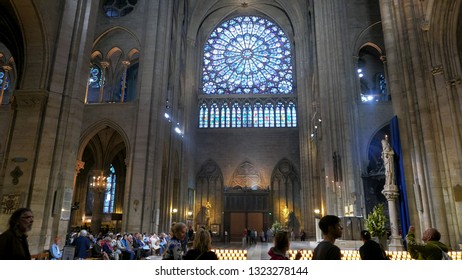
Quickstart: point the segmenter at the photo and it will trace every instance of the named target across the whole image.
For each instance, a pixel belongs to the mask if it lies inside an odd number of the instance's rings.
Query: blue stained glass
[[[4,72],[0,72],[0,89],[5,79],[5,84],[3,88],[5,90],[7,90],[9,86],[9,80],[7,76],[5,78],[5,74]]]
[[[295,104],[292,102],[291,101],[287,107],[287,127],[296,127],[297,125],[297,118]]]
[[[275,124],[274,123],[275,118],[273,105],[271,103],[267,103],[269,104],[266,104],[264,114],[264,126],[267,127],[274,127]]]
[[[269,20],[254,16],[240,16],[224,22],[212,32],[204,47],[203,83],[202,90],[204,94],[265,94],[269,93],[278,94],[293,94],[293,80],[291,50],[291,45],[287,37],[281,28]],[[271,82],[271,86],[265,87],[261,84],[269,84]]]
[[[241,111],[240,107],[238,103],[235,103],[232,108],[231,123],[231,127],[241,127],[242,125],[241,115]]]
[[[223,128],[228,127],[226,128],[230,127],[231,123],[230,116],[230,110],[227,103],[224,103],[221,110],[221,127]]]
[[[200,110],[200,114],[199,127],[202,128],[208,128],[208,119],[209,113],[207,105],[204,103],[203,105],[202,103]]]
[[[111,163],[110,168],[110,173],[107,179],[107,186],[104,199],[104,203],[103,212],[106,213],[113,213],[114,211],[115,192],[116,188],[116,174],[115,169]]]
[[[92,88],[100,88],[101,84],[101,79],[102,73],[100,68],[96,65],[92,65],[90,68],[89,86]]]
[[[213,103],[210,110],[210,127],[213,128],[218,128],[220,124],[219,122],[220,118],[219,109],[216,103]]]

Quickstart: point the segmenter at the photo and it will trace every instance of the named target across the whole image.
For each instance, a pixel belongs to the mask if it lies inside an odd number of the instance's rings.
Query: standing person
[[[386,256],[386,254],[381,245],[371,239],[371,235],[369,231],[365,230],[362,230],[360,234],[361,238],[361,239],[364,243],[359,249],[361,259],[364,260],[389,260]]]
[[[186,254],[187,248],[187,242],[186,238],[187,230],[185,223],[176,223],[172,228],[173,237],[169,241],[166,247],[163,257],[164,260],[182,260],[184,255]]]
[[[75,246],[75,248],[74,259],[78,260],[82,260],[86,258],[87,258],[87,252],[90,248],[90,241],[87,237],[88,232],[85,230],[81,230],[78,237],[74,239],[71,245]]]
[[[194,239],[194,231],[192,227],[193,226],[189,226],[188,233],[188,239],[189,241],[193,241]]]
[[[273,242],[273,232],[271,228],[268,228],[266,232],[266,238],[268,242]]]
[[[420,244],[415,241],[415,226],[410,226],[406,239],[408,247],[408,251],[413,259],[422,260],[436,260],[449,259],[447,255],[448,250],[448,246],[443,243],[439,241],[441,237],[441,235],[437,229],[433,228],[429,228],[424,231],[422,238],[423,244]],[[442,257],[445,256],[445,258]]]
[[[30,260],[31,258],[27,238],[27,234],[32,228],[34,216],[30,208],[20,208],[13,212],[13,213],[9,219],[9,228],[4,233],[0,235],[0,260]]]
[[[334,245],[336,239],[340,238],[342,235],[343,228],[340,224],[340,218],[336,216],[332,215],[326,215],[320,219],[319,224],[319,228],[321,229],[324,239],[317,246],[314,250],[313,256],[312,260],[341,260],[341,252],[340,248]]]
[[[290,247],[289,234],[287,231],[280,231],[275,234],[274,239],[274,247],[269,248],[268,255],[271,257],[270,260],[289,260],[287,253]],[[299,260],[301,257],[301,253],[302,252],[298,251],[295,257],[296,260]]]
[[[59,247],[61,241],[61,237],[60,236],[56,236],[54,240],[54,243],[52,244],[49,253],[50,251],[50,259],[52,260],[56,260],[61,259],[62,255],[62,252]]]
[[[188,250],[184,258],[186,260],[218,260],[217,256],[211,249],[211,237],[208,231],[201,229],[199,229],[196,233],[192,249]]]
[[[302,230],[301,228],[300,235],[300,241],[305,241],[306,239],[306,233],[303,228]]]
[[[260,241],[262,242],[266,242],[265,233],[264,229],[261,229],[260,234]]]

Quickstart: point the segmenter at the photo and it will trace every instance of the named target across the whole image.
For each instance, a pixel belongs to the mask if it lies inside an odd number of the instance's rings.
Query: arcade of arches
[[[397,219],[388,225],[400,241],[410,224],[416,226],[419,235],[427,227],[439,228],[444,242],[457,249],[462,240],[462,1],[373,0],[346,1],[332,0],[232,0],[80,1],[0,0],[0,232],[4,231],[10,214],[18,207],[31,207],[36,218],[29,239],[32,254],[48,249],[55,235],[64,235],[71,230],[87,226],[91,231],[142,232],[166,232],[174,221],[182,221],[194,227],[205,226],[211,229],[217,242],[228,232],[233,240],[238,240],[244,228],[267,229],[277,222],[296,232],[303,228],[311,240],[316,237],[316,217],[329,214],[345,217],[367,217],[375,205],[383,202],[387,213],[397,212]],[[394,151],[396,195],[383,195],[385,180],[381,141],[388,136]]]

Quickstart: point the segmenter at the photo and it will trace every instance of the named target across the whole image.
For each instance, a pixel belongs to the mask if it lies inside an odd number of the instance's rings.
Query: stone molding
[[[45,91],[25,91],[19,90],[14,92],[13,99],[14,108],[17,110],[43,110],[47,102],[48,97],[49,93]]]

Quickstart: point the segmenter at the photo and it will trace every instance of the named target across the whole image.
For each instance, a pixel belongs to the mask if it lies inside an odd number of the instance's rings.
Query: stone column
[[[122,61],[123,67],[124,68],[123,73],[123,81],[121,91],[121,98],[120,102],[123,103],[124,103],[125,93],[126,87],[127,69],[130,64],[130,61]]]
[[[390,240],[388,248],[394,251],[400,251],[404,250],[401,239],[398,229],[398,215],[396,201],[399,195],[398,187],[393,184],[389,185],[385,185],[384,189],[381,193],[387,198],[388,204],[390,221],[391,233]]]
[[[383,151],[382,152],[382,158],[384,162],[385,174],[385,182],[384,189],[381,193],[387,198],[389,209],[389,213],[391,232],[390,242],[389,246],[389,250],[403,250],[403,248],[399,234],[398,227],[398,216],[396,204],[396,201],[399,195],[399,191],[397,186],[395,184],[394,161],[394,152],[388,141],[388,137],[387,134],[381,142]]]
[[[3,99],[5,88],[6,83],[8,75],[8,72],[12,70],[13,69],[9,66],[2,66],[4,74],[3,80],[1,85],[0,94],[0,106],[2,105]]]
[[[80,215],[76,215],[82,212],[83,214],[85,209],[84,205],[80,205],[80,201],[78,201],[78,195],[77,198],[75,197],[76,193],[76,187],[77,177],[81,170],[84,169],[85,164],[86,163],[80,160],[77,160],[75,166],[73,185],[73,187],[72,191],[73,195],[71,202],[70,211],[70,221],[68,225],[68,230],[69,232],[71,226],[78,223],[78,219],[79,221],[81,219]]]
[[[107,178],[104,174],[104,171],[100,170],[95,170],[94,173],[93,181],[90,186],[93,192],[92,218],[91,221],[91,229],[92,233],[96,236],[100,232],[103,216],[104,198],[107,186]]]
[[[100,92],[99,99],[99,103],[103,103],[104,95],[105,82],[106,74],[106,69],[108,68],[109,64],[109,62],[103,61],[100,63],[102,67],[101,81]]]

